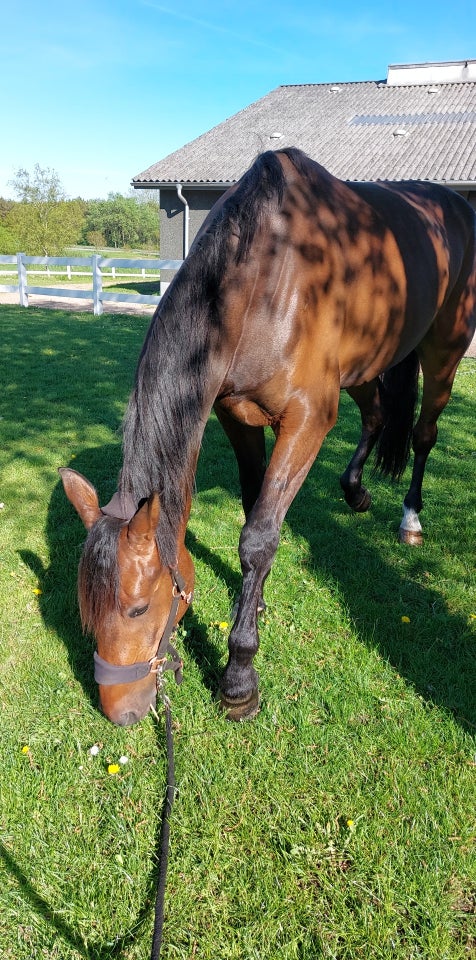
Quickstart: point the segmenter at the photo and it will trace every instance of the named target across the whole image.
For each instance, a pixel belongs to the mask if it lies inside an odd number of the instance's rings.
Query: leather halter
[[[190,605],[193,596],[192,592],[187,593],[185,581],[177,569],[171,572],[172,586],[172,602],[169,615],[155,655],[149,660],[127,665],[116,665],[104,660],[95,650],[94,655],[95,668],[94,677],[97,683],[101,685],[114,685],[131,683],[146,677],[151,673],[156,675],[157,687],[160,685],[162,673],[167,670],[173,670],[177,684],[181,684],[183,677],[182,671],[183,662],[174,646],[169,642],[175,627],[176,617],[181,599]]]

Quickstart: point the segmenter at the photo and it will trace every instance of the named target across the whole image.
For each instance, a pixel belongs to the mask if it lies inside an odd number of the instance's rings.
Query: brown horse
[[[375,444],[379,468],[396,478],[403,472],[413,438],[414,468],[405,503],[400,539],[412,543],[422,541],[419,515],[424,465],[437,437],[437,420],[449,398],[457,366],[473,337],[476,317],[476,248],[474,211],[459,195],[438,186],[416,182],[369,184],[342,183],[295,148],[262,154],[244,176],[212,209],[181,268],[155,311],[141,354],[124,424],[123,461],[118,490],[109,505],[101,509],[93,485],[72,469],[61,470],[65,490],[89,531],[79,569],[79,599],[83,626],[97,636],[96,673],[103,710],[116,724],[130,724],[144,717],[155,698],[156,682],[166,667],[181,668],[169,637],[192,597],[193,563],[184,543],[198,453],[206,421],[213,406],[237,456],[246,521],[238,544],[243,576],[242,591],[229,639],[229,658],[221,683],[222,704],[232,719],[243,719],[258,710],[258,677],[251,663],[258,647],[257,613],[262,603],[262,590],[277,548],[282,521],[337,416],[340,389],[346,388],[361,409],[362,433],[356,452],[340,480],[348,503],[355,510],[367,510],[371,496],[362,484],[363,465]],[[263,427],[270,425],[276,438],[270,462],[266,465]],[[420,365],[424,381],[420,416],[413,426]]]

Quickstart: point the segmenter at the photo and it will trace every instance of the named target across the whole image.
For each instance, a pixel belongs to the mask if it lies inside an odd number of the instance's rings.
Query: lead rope
[[[164,708],[166,733],[167,765],[166,775],[167,779],[167,784],[162,813],[162,819],[159,848],[159,864],[155,908],[154,928],[150,960],[158,960],[161,948],[164,916],[164,905],[170,834],[170,818],[175,795],[175,779],[173,735],[170,702],[167,696],[162,693]],[[154,707],[151,705],[150,709],[156,720],[160,719]]]

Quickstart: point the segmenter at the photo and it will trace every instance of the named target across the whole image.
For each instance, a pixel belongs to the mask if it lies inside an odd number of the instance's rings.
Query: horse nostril
[[[111,695],[115,692],[112,687],[100,687],[100,698],[102,711],[109,720],[116,725],[121,727],[130,726],[139,722],[148,714],[151,702],[155,701],[155,696],[147,690],[140,695],[132,697],[114,697]]]

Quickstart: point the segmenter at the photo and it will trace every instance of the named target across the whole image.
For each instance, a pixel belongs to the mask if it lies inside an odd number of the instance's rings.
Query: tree
[[[19,169],[11,183],[20,200],[14,207],[9,216],[10,227],[18,238],[20,245],[24,252],[30,255],[54,256],[63,253],[65,246],[78,241],[84,217],[85,205],[81,200],[68,201],[56,171],[49,168],[42,168],[36,163],[32,176],[24,167]]]
[[[13,201],[0,197],[0,253],[7,255],[11,255],[17,253],[19,249],[19,241],[12,221],[13,217],[12,214],[15,204]]]
[[[17,169],[14,179],[9,182],[22,202],[29,202],[35,205],[50,206],[67,199],[57,172],[50,168],[41,168],[37,163],[34,168],[33,176],[24,168]]]
[[[91,235],[103,234],[107,246],[115,247],[153,246],[158,248],[159,242],[159,216],[157,204],[152,202],[139,203],[135,197],[126,197],[118,193],[111,193],[107,200],[100,200],[88,202],[83,231],[83,235],[85,239],[90,241]]]

